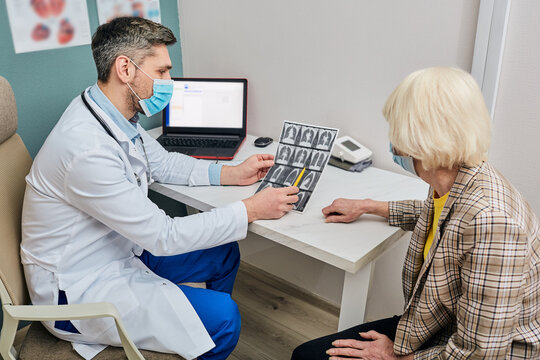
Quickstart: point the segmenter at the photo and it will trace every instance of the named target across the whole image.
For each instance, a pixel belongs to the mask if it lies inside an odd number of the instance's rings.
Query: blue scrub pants
[[[216,346],[206,353],[198,357],[199,360],[217,360],[226,359],[234,349],[239,339],[241,320],[237,305],[231,298],[233,287],[240,261],[239,247],[237,241],[213,248],[191,252],[186,254],[157,257],[146,251],[140,256],[141,261],[157,275],[167,279],[174,283],[191,282],[206,282],[207,289],[195,288],[182,285],[178,286],[187,297],[201,320]]]
[[[145,250],[138,258],[157,275],[167,279],[176,284],[184,282],[206,282],[207,289],[195,288],[182,285],[178,286],[189,300],[216,346],[206,353],[198,357],[198,360],[225,360],[234,349],[239,339],[241,320],[237,305],[231,298],[232,291],[240,260],[239,247],[237,241],[213,248],[172,256],[155,256]],[[78,333],[77,329],[68,321],[56,321],[55,327],[62,330]],[[68,304],[64,291],[60,291],[59,304]]]

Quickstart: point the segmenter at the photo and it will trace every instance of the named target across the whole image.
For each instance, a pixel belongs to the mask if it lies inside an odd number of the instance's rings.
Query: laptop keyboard
[[[178,146],[185,147],[208,148],[233,148],[237,146],[240,140],[226,139],[198,138],[167,137],[164,136],[162,139],[162,144],[165,146]]]

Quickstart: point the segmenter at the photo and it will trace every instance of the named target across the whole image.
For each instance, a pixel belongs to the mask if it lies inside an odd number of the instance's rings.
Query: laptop
[[[164,110],[163,115],[162,135],[156,140],[168,151],[179,152],[196,158],[232,160],[246,136],[247,112],[247,79],[173,78],[174,82],[174,91],[170,102]]]

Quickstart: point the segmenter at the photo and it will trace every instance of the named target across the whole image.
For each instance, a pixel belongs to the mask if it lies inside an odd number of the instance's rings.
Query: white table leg
[[[345,272],[342,298],[338,328],[338,332],[354,326],[364,323],[366,306],[373,273],[374,261],[372,261],[354,273]]]

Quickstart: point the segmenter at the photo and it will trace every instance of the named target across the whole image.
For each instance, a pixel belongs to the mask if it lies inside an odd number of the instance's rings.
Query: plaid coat
[[[394,352],[400,356],[414,352],[417,359],[540,359],[540,231],[538,221],[530,207],[519,192],[488,163],[475,167],[461,167],[441,215],[433,244],[424,262],[423,255],[424,245],[433,216],[433,201],[431,196],[425,201],[404,201],[390,202],[389,224],[413,231],[403,270],[404,312],[398,325],[394,346]]]

